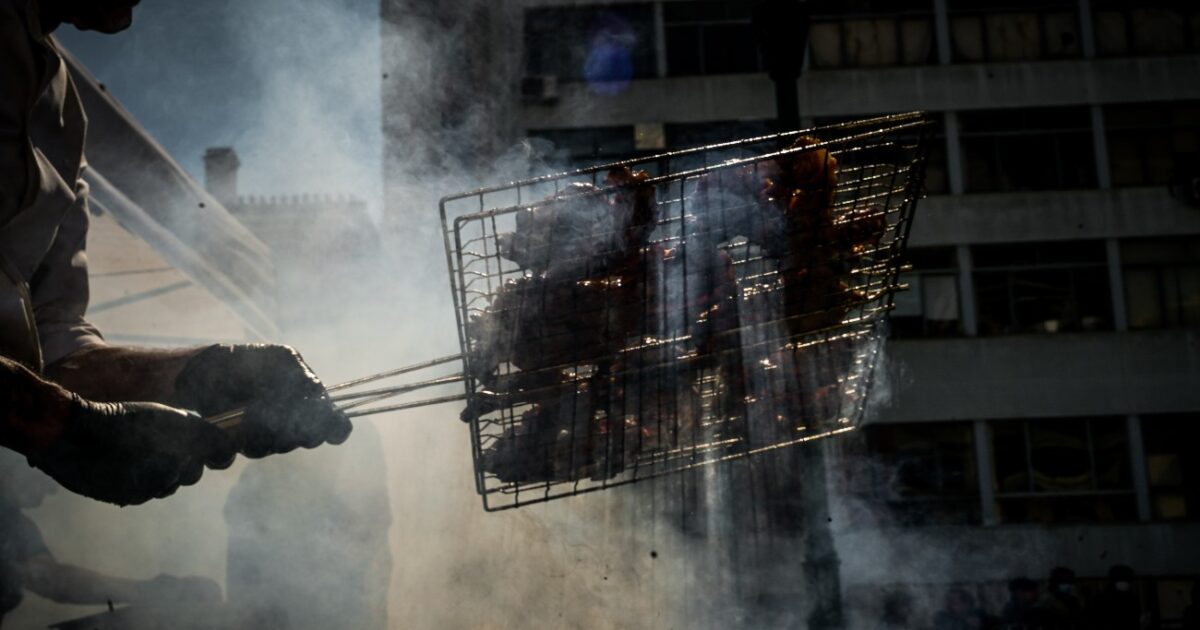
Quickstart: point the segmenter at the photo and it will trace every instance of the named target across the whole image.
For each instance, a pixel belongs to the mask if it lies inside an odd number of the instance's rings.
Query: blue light
[[[637,36],[632,27],[626,20],[610,13],[604,13],[597,20],[593,27],[587,56],[584,63],[583,74],[592,92],[603,95],[616,95],[627,89],[634,75],[633,51],[637,43]]]

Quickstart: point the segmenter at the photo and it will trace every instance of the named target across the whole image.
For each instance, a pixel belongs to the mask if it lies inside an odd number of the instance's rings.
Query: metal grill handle
[[[462,382],[465,378],[461,372],[427,379],[415,382],[362,390],[356,389],[368,384],[462,360],[461,353],[437,358],[358,378],[328,387],[331,399],[347,416],[352,418],[466,400],[466,394],[456,394],[378,406],[372,406],[395,397],[437,386]],[[238,408],[208,417],[206,421],[223,429],[232,429],[241,424],[245,414],[245,408]]]

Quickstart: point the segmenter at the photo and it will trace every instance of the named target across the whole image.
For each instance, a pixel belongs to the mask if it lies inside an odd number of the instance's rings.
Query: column
[[[936,40],[939,64],[944,65],[949,65],[952,61],[951,41],[948,15],[947,0],[934,0],[934,11]]]
[[[1078,3],[1080,34],[1083,54],[1085,58],[1092,58],[1096,56],[1095,34],[1092,16],[1091,0],[1079,0]]]
[[[959,138],[959,123],[956,111],[946,111],[944,115],[944,125],[947,156],[947,173],[950,192],[956,195],[963,194],[965,189],[961,145]]]
[[[1105,124],[1102,106],[1095,104],[1090,106],[1090,113],[1094,152],[1098,187],[1102,189],[1108,189],[1112,187],[1111,176],[1111,171],[1107,149],[1107,142]]]
[[[990,526],[998,524],[995,502],[994,475],[990,435],[986,420],[974,420],[973,424],[977,471],[981,504],[981,516],[983,525]]]
[[[663,2],[655,2],[653,6],[653,22],[655,42],[656,76],[660,78],[666,77],[668,72],[667,61],[665,25]]]
[[[1110,287],[1114,329],[1118,331],[1128,330],[1128,314],[1126,308],[1125,293],[1119,243],[1118,239],[1109,237],[1106,241],[1106,258]]]
[[[973,282],[973,263],[970,249],[968,245],[959,245],[955,247],[958,267],[958,283],[960,307],[964,333],[968,336],[978,336],[978,324]]]
[[[1140,521],[1147,522],[1152,518],[1145,451],[1140,419],[1138,415],[1130,415],[1126,419],[1131,462],[1132,479],[1137,501],[1138,516]]]

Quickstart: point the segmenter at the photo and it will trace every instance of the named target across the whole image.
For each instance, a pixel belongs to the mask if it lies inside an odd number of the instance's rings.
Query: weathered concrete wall
[[[870,69],[811,71],[799,81],[801,115],[815,117],[837,117],[912,110],[942,111],[1200,99],[1200,81],[1181,81],[1176,78],[1200,76],[1200,55],[1184,56],[994,64],[968,64]],[[596,96],[581,82],[560,85],[561,98],[557,103],[525,106],[523,120],[525,128],[620,125],[654,121],[685,122],[774,118],[774,86],[764,73],[637,80],[625,92],[614,96]]]
[[[1184,412],[1200,408],[1200,331],[1188,329],[1108,333],[1055,334],[953,339],[903,340],[890,342],[888,353],[893,398],[875,420],[883,422],[898,422],[1000,418],[1049,417]]]
[[[1133,564],[1142,575],[1191,575],[1200,565],[1200,523],[1066,526],[1008,526],[997,528],[958,527],[891,528],[881,530],[844,532],[838,537],[846,585],[869,583],[896,583],[907,579],[927,583],[1006,581],[1019,574],[1042,579],[1054,566],[1069,566],[1082,576],[1104,576],[1112,564]]]
[[[245,324],[229,307],[165,260],[149,245],[126,230],[109,215],[93,217],[88,236],[88,251],[91,297],[87,318],[99,327],[110,343],[159,346],[192,345],[222,341],[246,341],[256,339],[247,333]]]
[[[1193,208],[1171,198],[1165,188],[1133,188],[1110,190],[1081,190],[1022,193],[977,194],[957,196],[936,196],[920,201],[914,219],[910,245],[929,246],[980,243],[1004,243],[1121,237],[1125,238],[1200,234],[1200,209]]]

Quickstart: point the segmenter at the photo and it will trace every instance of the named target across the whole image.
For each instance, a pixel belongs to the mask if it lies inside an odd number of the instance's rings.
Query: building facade
[[[384,302],[380,268],[381,245],[377,230],[367,211],[367,203],[353,196],[339,195],[298,194],[277,196],[242,195],[238,187],[238,172],[241,164],[234,149],[229,147],[213,147],[205,152],[205,187],[237,220],[266,245],[275,272],[271,288],[272,304],[271,315],[283,332],[290,334],[320,332],[370,301]]]
[[[847,526],[837,528],[847,601],[870,608],[889,587],[907,587],[922,606],[937,607],[948,585],[968,585],[995,610],[1004,602],[1006,580],[1023,575],[1043,580],[1056,565],[1074,568],[1087,591],[1097,589],[1111,564],[1127,564],[1137,570],[1144,608],[1167,626],[1180,618],[1200,569],[1200,229],[1200,210],[1168,192],[1176,167],[1200,149],[1200,8],[1188,2],[899,0],[890,2],[809,3],[813,18],[798,92],[803,123],[812,125],[892,112],[926,109],[938,122],[925,189],[912,232],[908,292],[899,296],[888,353],[892,396],[857,437],[832,445],[831,488]],[[572,0],[526,0],[509,50],[521,49],[519,132],[560,163],[586,165],[746,136],[768,130],[776,116],[774,90],[755,45],[750,2],[689,1],[597,3]]]

